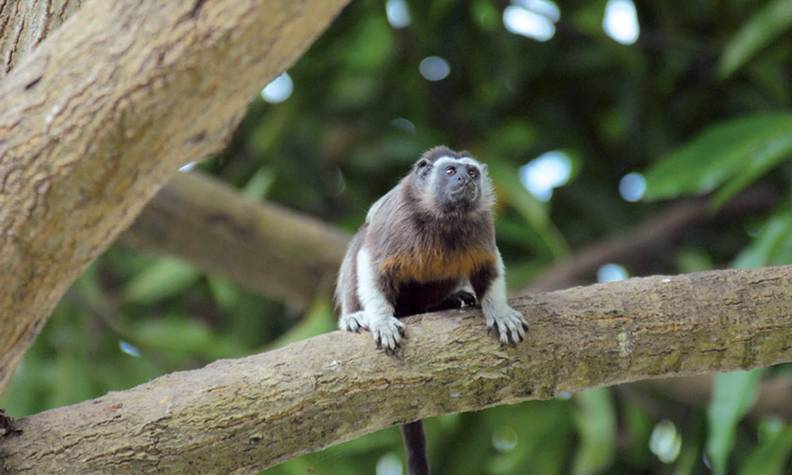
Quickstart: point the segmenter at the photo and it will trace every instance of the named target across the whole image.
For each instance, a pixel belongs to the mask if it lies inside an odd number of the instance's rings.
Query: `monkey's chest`
[[[495,255],[489,249],[479,248],[452,251],[432,249],[419,250],[386,258],[382,262],[380,271],[391,276],[398,283],[414,281],[420,283],[447,280],[458,280],[467,278],[479,269],[493,265],[495,261]]]

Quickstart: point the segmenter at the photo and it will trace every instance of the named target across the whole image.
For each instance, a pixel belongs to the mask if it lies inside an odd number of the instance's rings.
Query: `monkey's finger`
[[[505,324],[499,321],[498,324],[498,330],[501,343],[506,344],[509,342],[509,337],[508,330]]]
[[[375,345],[377,349],[381,349],[382,347],[382,341],[380,333],[377,329],[374,332],[374,339]]]

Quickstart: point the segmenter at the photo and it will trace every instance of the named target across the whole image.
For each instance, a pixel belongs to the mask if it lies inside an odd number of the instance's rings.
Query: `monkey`
[[[487,167],[467,153],[454,151],[445,146],[436,146],[423,153],[400,182],[371,206],[361,227],[351,240],[339,271],[336,288],[336,303],[340,307],[339,328],[351,332],[370,331],[377,348],[393,354],[401,347],[406,336],[405,325],[399,319],[414,314],[463,307],[478,303],[481,307],[488,331],[496,331],[502,344],[517,344],[524,339],[528,326],[522,315],[508,305],[503,261],[496,245],[493,217],[494,193]],[[422,475],[430,473],[421,420],[402,425],[410,475]]]

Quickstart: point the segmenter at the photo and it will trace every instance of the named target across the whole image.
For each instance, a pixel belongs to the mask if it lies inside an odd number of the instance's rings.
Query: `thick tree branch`
[[[80,7],[85,0],[19,0],[17,1],[0,1],[0,80],[21,60],[25,57],[67,18]]]
[[[176,170],[185,157],[200,158],[220,148],[235,127],[249,100],[265,82],[293,63],[346,2],[346,0],[266,1],[217,0],[210,2],[87,2],[0,83],[0,232],[0,310],[0,392],[4,388],[24,351],[28,348],[62,294],[93,258],[103,251],[140,211],[144,204]]]
[[[220,274],[232,279],[249,289],[284,301],[293,307],[303,310],[310,304],[323,280],[334,278],[350,237],[336,228],[313,218],[290,211],[276,205],[250,201],[230,187],[210,177],[194,173],[176,175],[151,201],[129,229],[121,237],[121,241],[137,249],[153,253],[175,255],[192,263],[206,272]]]
[[[80,473],[122,472],[199,473],[205,471],[247,473],[401,422],[531,399],[551,398],[561,391],[572,391],[650,378],[765,366],[792,360],[792,266],[747,270],[727,270],[668,277],[643,278],[518,298],[511,302],[531,323],[527,341],[516,347],[502,347],[485,332],[479,310],[413,317],[408,323],[409,341],[399,358],[375,352],[370,336],[335,332],[290,345],[282,349],[242,359],[218,361],[202,369],[170,374],[132,389],[22,419],[17,423],[23,434],[0,440],[0,458],[9,472]]]

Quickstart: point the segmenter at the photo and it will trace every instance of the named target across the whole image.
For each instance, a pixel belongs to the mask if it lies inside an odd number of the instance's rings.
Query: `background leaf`
[[[609,389],[597,389],[582,392],[575,396],[576,407],[575,420],[580,438],[580,443],[574,457],[572,473],[576,475],[588,475],[602,472],[610,463],[615,451],[615,441],[616,417]]]
[[[773,114],[769,115],[744,117],[710,127],[688,144],[665,157],[645,173],[646,183],[645,200],[655,200],[673,198],[685,195],[708,193],[730,180],[725,192],[717,200],[721,203],[783,160],[792,156],[792,114]]]
[[[735,443],[737,425],[742,418],[751,408],[756,401],[758,382],[764,370],[759,368],[755,370],[717,374],[714,378],[713,395],[707,411],[708,419],[708,436],[706,446],[706,451],[709,457],[714,471],[717,475],[726,474],[727,461]]]
[[[743,25],[740,30],[727,44],[719,64],[718,71],[720,77],[725,78],[734,73],[760,51],[792,27],[792,3],[787,0],[772,0],[758,10]]]

